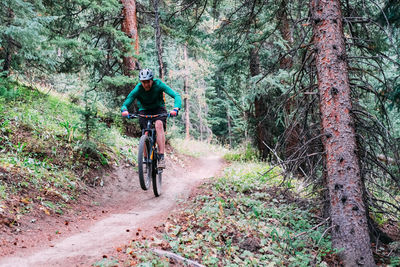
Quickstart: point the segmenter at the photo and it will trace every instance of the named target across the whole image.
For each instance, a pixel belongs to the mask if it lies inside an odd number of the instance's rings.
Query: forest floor
[[[16,225],[8,224],[5,218],[0,224],[1,240],[0,247],[0,266],[90,266],[96,259],[113,253],[121,246],[132,240],[139,231],[144,235],[151,234],[153,227],[166,219],[179,202],[183,202],[196,187],[207,178],[214,177],[222,168],[224,164],[222,159],[217,156],[198,158],[173,154],[167,161],[167,166],[163,178],[163,194],[158,198],[154,197],[152,190],[146,191],[141,190],[137,177],[137,174],[129,164],[125,164],[114,169],[105,174],[103,187],[91,188],[82,194],[77,202],[63,215],[51,214],[42,210],[38,210],[22,217]]]
[[[29,212],[13,218],[0,217],[0,266],[135,266],[142,263],[146,266],[158,266],[181,265],[179,261],[158,255],[156,251],[163,253],[175,252],[187,259],[192,259],[208,266],[224,265],[232,260],[239,266],[258,266],[261,262],[284,266],[292,265],[341,266],[337,256],[329,247],[329,239],[323,226],[327,221],[320,218],[320,211],[314,200],[304,198],[285,187],[278,187],[283,182],[275,172],[265,173],[270,167],[262,163],[243,162],[227,163],[215,154],[199,157],[185,156],[169,146],[166,169],[163,178],[163,195],[156,199],[151,189],[145,192],[140,188],[135,168],[126,163],[108,169],[102,176],[103,186],[87,187],[75,201],[70,201],[62,214],[35,206]],[[375,258],[379,266],[399,266],[399,247],[392,248],[383,244],[373,244]],[[16,212],[21,213],[26,197],[22,196],[13,203]],[[395,240],[400,240],[399,228],[389,230]],[[52,196],[46,193],[47,199]]]

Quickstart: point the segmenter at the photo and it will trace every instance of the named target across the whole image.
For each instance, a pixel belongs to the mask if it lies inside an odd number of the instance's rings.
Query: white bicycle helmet
[[[140,69],[139,75],[139,79],[140,81],[147,80],[152,80],[154,77],[153,73],[151,69],[142,69],[141,71]]]

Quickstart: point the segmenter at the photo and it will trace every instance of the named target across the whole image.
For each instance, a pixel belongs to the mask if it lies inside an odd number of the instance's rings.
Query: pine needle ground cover
[[[165,250],[208,266],[327,266],[336,261],[336,256],[331,247],[330,238],[324,221],[318,215],[318,209],[308,200],[301,199],[293,192],[286,188],[279,186],[282,178],[274,171],[265,173],[269,168],[266,164],[256,163],[245,164],[235,163],[226,169],[224,175],[213,182],[204,184],[199,194],[195,196],[187,208],[168,218],[168,222],[157,228],[159,234],[155,237],[144,237],[138,231],[137,236],[126,248],[123,259],[102,260],[94,265],[104,266],[118,262],[127,266],[141,264],[138,266],[168,266],[175,261],[155,254],[156,248]]]

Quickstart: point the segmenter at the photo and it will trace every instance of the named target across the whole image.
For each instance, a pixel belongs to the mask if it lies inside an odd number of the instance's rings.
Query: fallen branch
[[[327,232],[335,226],[333,225],[329,227],[324,231],[319,240],[317,243],[318,246],[320,242]]]
[[[305,231],[301,233],[300,233],[293,237],[293,239],[295,239],[303,235],[308,233],[312,230],[314,230],[318,228],[327,222],[330,218],[329,216],[328,218],[327,218],[322,222],[312,228]]]
[[[158,249],[153,249],[152,251],[158,255],[161,256],[170,258],[182,263],[188,264],[190,266],[201,267],[205,267],[205,266],[199,263],[185,258],[177,254],[171,252],[165,251]]]
[[[396,162],[395,159],[394,159],[383,154],[379,154],[378,156],[377,154],[377,159],[380,160],[380,161],[390,165],[395,165]]]

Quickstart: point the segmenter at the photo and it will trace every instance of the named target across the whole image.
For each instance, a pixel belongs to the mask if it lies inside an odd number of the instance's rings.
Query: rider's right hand
[[[129,112],[125,110],[126,111],[124,111],[121,113],[122,117],[128,117],[129,116]]]

